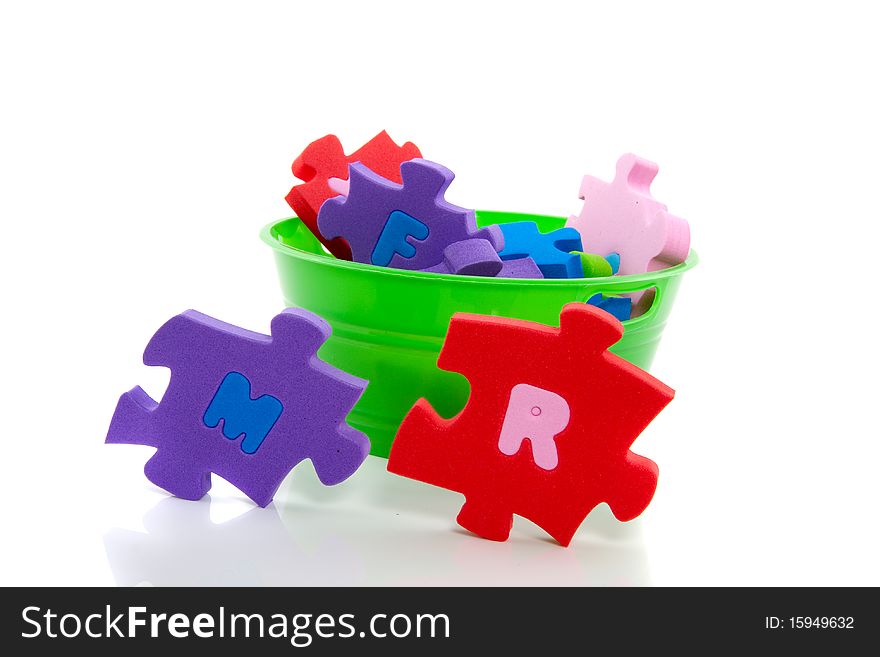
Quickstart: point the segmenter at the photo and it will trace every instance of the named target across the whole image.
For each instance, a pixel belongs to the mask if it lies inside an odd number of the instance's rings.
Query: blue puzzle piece
[[[234,440],[244,434],[240,449],[248,455],[256,452],[281,415],[283,408],[281,401],[267,393],[255,399],[251,398],[251,385],[247,377],[237,372],[229,372],[224,378],[205,412],[203,419],[204,424],[210,428],[217,427],[220,421],[224,422],[222,433],[228,439]]]
[[[632,299],[628,297],[606,296],[600,293],[597,293],[589,298],[586,303],[597,307],[607,312],[620,321],[625,321],[631,319],[632,305]]]
[[[545,278],[583,278],[583,269],[580,256],[569,252],[583,250],[581,236],[575,228],[567,227],[541,234],[535,222],[525,221],[502,224],[499,225],[504,237],[504,249],[498,253],[503,261],[513,260],[526,257],[532,258]]]
[[[606,261],[610,264],[612,271],[612,275],[616,275],[618,273],[620,265],[620,257],[618,253],[612,253],[605,256]]]
[[[408,241],[407,237],[412,237],[417,240],[426,240],[430,232],[426,225],[414,217],[400,210],[395,210],[390,214],[371,254],[371,263],[378,266],[388,266],[395,254],[399,254],[402,258],[412,258],[416,253],[416,247]]]

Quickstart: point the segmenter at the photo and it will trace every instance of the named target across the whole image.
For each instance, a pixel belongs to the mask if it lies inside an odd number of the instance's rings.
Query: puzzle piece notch
[[[536,223],[531,221],[498,224],[504,238],[504,246],[499,254],[502,260],[513,260],[525,257],[532,258],[542,273],[544,278],[583,278],[583,270],[580,257],[570,252],[583,250],[581,237],[577,230],[569,227],[562,228],[546,233],[541,233]]]
[[[285,199],[300,219],[330,251],[337,258],[351,260],[351,250],[342,238],[326,239],[318,230],[317,219],[321,205],[328,199],[340,194],[347,195],[348,183],[348,167],[351,163],[360,162],[378,175],[395,182],[401,182],[400,165],[405,161],[422,157],[418,147],[409,141],[399,147],[384,130],[347,157],[340,141],[335,135],[330,134],[309,144],[292,164],[292,173],[304,183],[292,187]]]
[[[690,245],[690,230],[687,221],[669,213],[666,206],[652,197],[649,186],[659,170],[656,164],[632,154],[625,154],[617,161],[615,179],[609,184],[592,176],[583,176],[579,196],[584,202],[581,212],[569,218],[567,225],[578,229],[584,240],[584,250],[596,253],[617,253],[620,259],[619,272],[624,275],[637,274],[663,269],[683,262],[688,256]]]
[[[286,309],[272,320],[272,336],[247,331],[191,310],[169,320],[156,332],[144,352],[144,363],[171,368],[171,381],[160,403],[137,387],[121,396],[106,437],[106,443],[141,444],[158,448],[144,467],[145,474],[153,483],[184,499],[199,500],[210,490],[210,473],[214,472],[236,486],[262,507],[270,503],[283,478],[300,460],[311,459],[320,480],[328,486],[345,480],[359,467],[369,452],[369,439],[345,423],[345,418],[362,394],[367,383],[317,359],[316,350],[329,337],[330,327],[323,319],[302,309]],[[232,372],[239,374],[249,383],[246,391],[239,379],[236,398],[253,390],[268,392],[283,408],[253,453],[247,453],[258,436],[249,434],[240,445],[208,425],[224,414],[224,431],[235,432],[229,424],[229,403],[212,409],[219,383]],[[245,419],[245,427],[253,424],[245,417],[236,416],[233,423]]]
[[[463,374],[471,383],[471,395],[463,410],[451,419],[441,418],[426,400],[420,398],[405,418],[391,447],[388,471],[462,493],[467,498],[458,517],[459,524],[482,537],[503,541],[509,536],[514,512],[533,521],[566,546],[585,517],[598,503],[607,502],[618,519],[625,521],[638,516],[649,503],[656,487],[657,471],[655,463],[628,450],[635,439],[672,398],[673,391],[640,369],[607,351],[622,335],[622,326],[610,315],[591,306],[574,303],[563,307],[558,328],[506,318],[461,314],[454,315],[437,365],[442,369]],[[533,453],[522,449],[509,456],[498,447],[512,389],[520,383],[558,394],[570,408],[570,422],[554,438],[557,454],[557,466],[549,470],[539,466]]]
[[[404,213],[427,227],[428,235],[423,241],[413,241],[408,237],[402,238],[415,248],[415,254],[406,258],[397,252],[393,254],[387,266],[404,269],[430,271],[444,264],[448,247],[458,242],[477,239],[487,240],[496,252],[503,246],[503,236],[497,227],[476,228],[475,211],[458,207],[446,201],[444,196],[455,175],[440,164],[420,159],[415,159],[403,163],[400,168],[403,183],[397,184],[381,177],[359,163],[350,165],[349,196],[331,198],[322,205],[318,219],[319,230],[327,237],[342,237],[351,245],[353,259],[358,262],[371,263],[373,254],[386,229],[389,218],[395,212]],[[402,237],[395,234],[395,240],[398,244]]]

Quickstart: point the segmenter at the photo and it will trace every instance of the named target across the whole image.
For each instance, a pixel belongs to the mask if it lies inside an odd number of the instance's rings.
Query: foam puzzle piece
[[[589,298],[586,303],[599,308],[607,312],[620,321],[626,321],[631,319],[633,302],[631,298],[627,297],[611,296],[606,296],[601,293],[597,293]]]
[[[606,261],[608,262],[610,266],[612,271],[612,275],[616,275],[619,271],[620,265],[620,255],[616,253],[612,253],[605,256]]]
[[[617,253],[620,259],[619,271],[621,275],[638,274],[658,270],[683,262],[688,256],[690,245],[690,229],[687,221],[669,213],[666,206],[653,198],[650,192],[650,185],[658,171],[658,165],[633,154],[625,154],[618,160],[615,179],[608,183],[591,176],[583,176],[579,197],[585,201],[580,214],[571,216],[566,224],[579,230],[584,242],[584,250],[594,253],[604,254]]]
[[[452,243],[444,249],[444,261],[449,270],[457,274],[490,277],[497,275],[502,269],[502,262],[494,246],[488,239],[474,238]]]
[[[581,237],[577,230],[567,227],[544,233],[540,232],[535,222],[523,221],[498,225],[504,236],[504,247],[499,253],[502,260],[513,260],[525,257],[531,257],[540,269],[544,278],[583,278],[583,272],[580,257],[570,252],[583,250]]]
[[[501,230],[494,226],[477,229],[474,211],[450,204],[443,197],[455,175],[442,165],[421,159],[414,159],[399,165],[403,184],[397,184],[378,175],[360,163],[351,164],[349,171],[349,196],[331,198],[322,205],[318,219],[319,231],[328,238],[343,237],[350,246],[353,260],[371,264],[378,245],[385,241],[391,245],[380,247],[383,263],[388,252],[392,254],[386,266],[415,270],[425,270],[443,264],[447,247],[455,243],[475,239],[487,240],[496,252],[504,245]],[[425,232],[415,224],[426,226],[427,236],[420,238]]]
[[[421,152],[415,144],[408,142],[399,147],[384,130],[350,155],[346,156],[340,141],[335,135],[330,134],[309,144],[292,164],[292,173],[304,182],[293,187],[286,197],[287,202],[302,221],[328,249],[337,258],[351,260],[351,250],[342,238],[328,240],[323,237],[318,229],[317,218],[321,205],[328,199],[341,194],[346,195],[348,188],[348,165],[358,161],[378,175],[395,182],[401,182],[400,165],[404,162],[421,156]]]
[[[580,257],[584,277],[589,278],[604,277],[611,276],[613,272],[610,262],[605,258],[599,255],[574,251],[574,253]]]
[[[171,368],[170,385],[159,403],[138,386],[120,397],[105,442],[146,445],[158,448],[143,470],[150,481],[180,498],[199,500],[210,490],[212,472],[231,482],[261,507],[268,505],[288,471],[305,458],[311,459],[320,480],[327,485],[339,483],[354,473],[369,453],[369,438],[346,424],[345,418],[364,391],[367,382],[335,368],[317,358],[316,351],[330,335],[331,328],[323,319],[303,309],[288,309],[273,317],[270,336],[245,330],[191,310],[172,318],[157,331],[145,349],[144,364]]]
[[[543,274],[533,259],[529,257],[502,261],[502,267],[496,277],[501,278],[540,279],[544,278]]]
[[[475,238],[453,243],[444,249],[444,260],[441,264],[422,270],[427,272],[492,277],[497,276],[503,268],[503,264],[491,242],[485,239]]]
[[[634,440],[673,397],[674,391],[642,370],[606,350],[622,337],[623,326],[607,313],[584,303],[570,303],[562,308],[559,328],[507,318],[459,313],[453,316],[438,362],[440,369],[463,374],[471,383],[471,395],[464,409],[452,419],[441,418],[425,399],[420,399],[405,417],[392,445],[387,468],[390,472],[462,493],[467,498],[457,519],[460,525],[484,538],[502,541],[509,537],[514,513],[537,523],[561,544],[567,546],[585,517],[598,503],[607,502],[615,516],[623,522],[637,517],[651,501],[658,477],[657,465],[629,449]]]

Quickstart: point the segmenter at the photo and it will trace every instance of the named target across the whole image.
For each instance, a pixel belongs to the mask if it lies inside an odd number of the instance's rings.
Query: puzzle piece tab
[[[582,265],[583,277],[588,278],[605,277],[613,275],[613,271],[612,264],[605,258],[599,255],[575,251],[574,253],[579,256]]]
[[[669,213],[666,206],[653,198],[649,186],[659,170],[657,165],[632,154],[625,154],[618,160],[615,180],[611,184],[590,176],[583,176],[579,197],[585,201],[580,214],[571,216],[566,224],[579,230],[583,239],[584,250],[605,255],[615,253],[619,255],[619,271],[621,275],[638,274],[663,269],[683,262],[688,256],[690,245],[690,230],[687,221]]]
[[[529,257],[502,261],[502,268],[495,277],[502,278],[537,279],[544,278],[543,274],[533,259]]]
[[[422,157],[418,147],[409,141],[399,147],[386,132],[382,131],[354,153],[346,157],[340,140],[334,135],[328,135],[310,144],[292,163],[293,174],[304,182],[292,188],[285,199],[302,221],[330,251],[337,258],[351,260],[351,250],[342,238],[328,240],[323,237],[318,229],[317,218],[321,205],[328,199],[341,194],[346,196],[348,187],[348,167],[350,163],[359,162],[378,175],[395,182],[401,182],[400,165],[405,161]]]
[[[575,251],[582,251],[581,237],[576,229],[567,227],[544,233],[540,232],[535,222],[524,221],[501,224],[498,225],[504,236],[504,246],[499,255],[503,261],[529,257],[533,259],[545,278],[583,278],[583,271],[579,255],[570,252]]]
[[[239,488],[260,506],[268,505],[288,471],[305,458],[311,459],[320,480],[327,485],[339,483],[356,471],[369,452],[369,439],[343,421],[366,387],[366,382],[317,359],[316,351],[330,335],[330,326],[316,315],[300,309],[287,309],[273,319],[271,337],[245,330],[190,310],[171,319],[155,333],[144,353],[144,364],[171,368],[170,384],[160,403],[154,400],[138,386],[120,397],[105,442],[148,445],[158,449],[145,466],[145,474],[154,484],[184,499],[199,500],[211,487],[210,473],[216,473]]]
[[[443,253],[444,259],[442,263],[423,270],[427,272],[488,277],[494,277],[501,272],[503,265],[492,243],[485,239],[475,238],[453,243],[447,246]]]
[[[608,262],[610,266],[612,271],[612,275],[616,275],[619,271],[620,265],[620,258],[619,254],[615,253],[611,253],[605,256],[606,261]]]
[[[477,229],[474,211],[449,204],[443,197],[455,174],[441,165],[421,159],[413,159],[400,165],[402,184],[397,184],[378,175],[360,163],[350,165],[348,196],[331,198],[322,205],[318,219],[319,231],[328,238],[342,237],[350,245],[353,260],[364,263],[382,262],[391,267],[414,270],[432,270],[440,265],[457,266],[455,262],[447,262],[450,254],[447,250],[453,245],[475,239],[487,241],[495,252],[504,244],[501,232],[496,226]],[[469,256],[463,260],[474,262],[473,258]],[[459,247],[454,247],[460,256]]]
[[[539,525],[563,545],[568,545],[581,522],[596,505],[606,501],[619,521],[634,519],[646,508],[655,491],[658,473],[655,463],[630,451],[628,447],[674,396],[673,390],[630,363],[606,350],[622,337],[623,326],[608,314],[584,303],[570,303],[562,309],[559,328],[513,319],[459,313],[453,316],[438,362],[440,369],[463,374],[471,383],[471,395],[464,409],[452,419],[441,418],[425,399],[420,399],[405,418],[392,445],[388,463],[388,471],[462,493],[467,498],[457,519],[460,525],[487,539],[507,540],[515,513]]]

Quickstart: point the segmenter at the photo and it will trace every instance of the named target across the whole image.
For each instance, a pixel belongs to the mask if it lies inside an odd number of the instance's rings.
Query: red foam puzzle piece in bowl
[[[422,156],[416,144],[408,142],[399,147],[384,130],[350,155],[346,156],[340,141],[335,135],[330,134],[309,144],[292,164],[292,173],[304,182],[293,187],[285,198],[296,214],[336,258],[351,260],[351,249],[343,238],[325,239],[317,227],[317,216],[321,206],[327,199],[338,196],[345,185],[338,182],[348,180],[349,164],[359,162],[378,175],[394,182],[401,183],[400,163]]]

